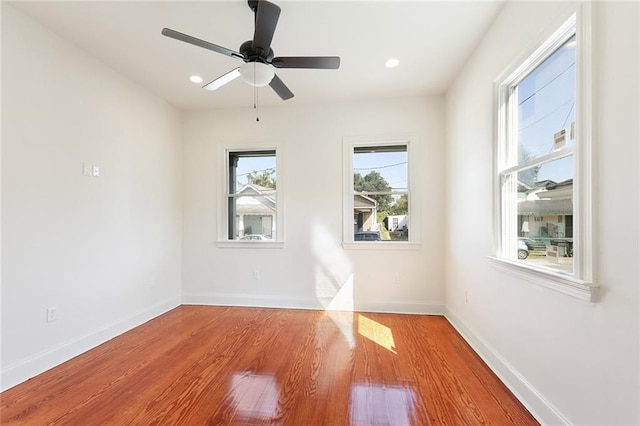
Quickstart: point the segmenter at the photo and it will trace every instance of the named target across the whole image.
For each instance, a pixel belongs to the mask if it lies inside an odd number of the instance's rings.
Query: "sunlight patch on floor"
[[[379,323],[360,314],[358,314],[358,333],[388,350],[396,355],[395,344],[392,331],[390,328]]]

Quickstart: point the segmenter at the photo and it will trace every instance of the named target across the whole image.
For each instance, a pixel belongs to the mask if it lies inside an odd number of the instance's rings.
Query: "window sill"
[[[600,285],[581,280],[569,275],[533,267],[511,260],[494,257],[488,257],[499,268],[528,281],[589,302],[596,302]]]
[[[215,243],[218,248],[231,248],[254,249],[283,249],[285,243],[282,241],[219,241]]]
[[[418,250],[422,247],[420,243],[403,242],[376,242],[370,241],[368,242],[346,242],[342,243],[342,247],[346,250],[414,250]]]

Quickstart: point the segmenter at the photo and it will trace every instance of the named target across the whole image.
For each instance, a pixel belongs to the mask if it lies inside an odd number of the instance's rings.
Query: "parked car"
[[[354,235],[354,241],[379,241],[381,240],[379,231],[362,231],[360,232],[356,232]]]
[[[529,255],[529,249],[526,243],[522,240],[518,240],[518,250],[517,255],[520,260],[526,259]]]
[[[530,251],[535,250],[537,246],[541,244],[544,245],[543,243],[539,243],[532,239],[533,238],[522,237],[520,239],[519,237],[519,242],[524,242],[522,243],[526,244],[528,250]]]
[[[269,240],[271,239],[263,235],[257,234],[249,234],[240,238],[240,240],[251,240],[256,241]]]

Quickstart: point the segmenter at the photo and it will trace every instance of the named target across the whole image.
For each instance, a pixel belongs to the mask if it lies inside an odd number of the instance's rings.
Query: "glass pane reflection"
[[[520,261],[533,265],[546,267],[561,272],[573,273],[574,219],[573,198],[573,155],[557,160],[544,163],[540,166],[518,173],[518,191],[517,218],[518,246],[517,257]]]
[[[413,389],[403,387],[382,385],[382,384],[357,384],[352,387],[351,394],[351,425],[394,425],[399,426],[415,424],[415,412],[414,401],[416,397],[414,393]]]
[[[245,418],[258,419],[271,419],[277,416],[278,408],[278,400],[280,392],[279,386],[274,375],[243,373],[235,373],[232,378],[230,385],[230,394],[238,415]]]

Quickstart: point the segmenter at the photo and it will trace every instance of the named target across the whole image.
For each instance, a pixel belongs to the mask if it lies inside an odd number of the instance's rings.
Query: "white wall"
[[[445,98],[429,97],[329,105],[262,109],[260,123],[255,123],[252,109],[180,113],[3,3],[2,26],[2,389],[25,379],[176,305],[182,290],[184,302],[313,308],[353,306],[357,309],[408,312],[442,312],[446,297],[447,315],[535,413],[545,423],[608,424],[639,424],[638,363],[640,254],[637,241],[640,193],[632,187],[640,182],[638,171],[638,47],[640,7],[636,4],[598,3],[595,7],[597,22],[596,131],[598,275],[604,291],[600,302],[592,304],[526,282],[495,269],[486,258],[492,254],[492,172],[493,80],[565,7],[558,2],[508,2]],[[414,197],[421,205],[421,246],[415,250],[346,250],[342,248],[342,137],[347,136],[394,136],[399,134],[419,137],[421,174]],[[286,244],[282,250],[217,248],[217,191],[223,175],[218,153],[228,143],[276,143],[285,157],[278,171],[285,206]],[[101,166],[100,178],[81,176],[83,161]],[[47,324],[44,317],[48,306],[58,307],[58,320]],[[260,270],[260,280],[252,280],[252,270]]]
[[[325,307],[335,298],[333,307],[338,301],[351,303],[356,309],[410,312],[442,312],[444,298],[442,245],[443,199],[444,105],[442,96],[316,106],[285,106],[261,110],[260,122],[256,123],[253,109],[185,113],[184,130],[183,231],[183,294],[185,302],[312,308]],[[342,139],[346,136],[393,136],[409,134],[418,137],[420,177],[415,183],[412,201],[422,205],[422,243],[417,250],[346,250],[341,247],[343,198]],[[283,160],[278,166],[279,201],[284,203],[285,248],[280,249],[217,248],[217,196],[224,174],[220,153],[227,145],[245,143],[277,144]],[[252,270],[260,270],[260,280],[252,279]]]
[[[639,321],[638,286],[640,279],[637,265],[640,258],[638,243],[639,194],[635,187],[639,183],[638,166],[639,31],[638,3],[594,2],[595,26],[595,139],[597,240],[595,269],[603,289],[598,303],[585,302],[507,274],[490,263],[493,242],[492,225],[493,80],[539,36],[542,28],[565,13],[566,4],[547,2],[508,2],[448,93],[446,103],[447,125],[447,226],[446,293],[447,315],[544,423],[585,424],[639,424]],[[474,212],[474,221],[469,221],[469,210]]]
[[[9,6],[2,3],[2,370],[3,388],[9,387],[180,303],[181,235],[181,114],[165,102],[143,90]],[[82,176],[83,162],[99,165],[101,177]],[[46,323],[46,308],[57,306],[58,320]]]

